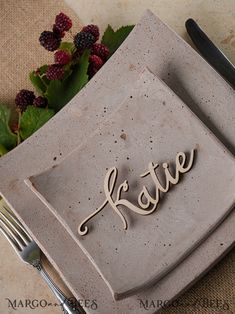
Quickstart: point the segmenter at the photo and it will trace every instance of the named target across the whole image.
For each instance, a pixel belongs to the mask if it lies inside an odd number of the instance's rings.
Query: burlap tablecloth
[[[47,51],[39,45],[38,40],[39,34],[44,30],[50,30],[56,14],[62,11],[67,14],[72,18],[75,31],[79,29],[80,21],[73,11],[62,1],[50,0],[30,0],[26,1],[22,0],[1,0],[0,3],[1,56],[0,77],[0,103],[4,103],[13,106],[16,93],[23,88],[32,88],[31,84],[28,78],[28,73],[32,70],[45,63],[53,63],[53,54]],[[235,313],[235,249],[220,262],[202,279],[183,295],[170,307],[162,311],[162,313],[193,313]],[[20,273],[13,276],[9,276],[9,266],[18,268],[18,259],[12,260],[15,256],[7,249],[8,243],[0,237],[0,313],[13,313],[14,309],[8,308],[5,291],[15,290],[17,285],[20,290],[20,297],[24,296],[33,299],[39,295],[47,298],[50,292],[44,290],[46,286],[41,283],[41,277],[37,278],[36,290],[34,291],[30,285],[24,284],[28,280],[35,280],[35,275],[32,276],[30,271]],[[36,309],[37,313],[60,313],[60,309],[56,308]],[[30,309],[18,308],[18,313],[30,312]],[[58,276],[55,280],[63,287]],[[192,306],[185,306],[188,304],[195,304]],[[112,23],[112,17],[110,17],[110,23]],[[66,35],[71,38],[72,34]],[[15,299],[19,296],[15,295]]]

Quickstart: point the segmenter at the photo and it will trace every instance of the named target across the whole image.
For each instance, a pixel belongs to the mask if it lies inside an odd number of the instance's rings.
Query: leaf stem
[[[17,147],[21,142],[21,140],[20,133],[18,130],[16,134],[17,134]]]

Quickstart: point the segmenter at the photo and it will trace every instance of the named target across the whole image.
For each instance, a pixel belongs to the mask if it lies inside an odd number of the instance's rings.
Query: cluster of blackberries
[[[90,63],[88,71],[89,76],[92,77],[101,67],[107,59],[109,54],[109,52],[108,48],[104,45],[100,43],[97,43],[98,40],[100,35],[99,29],[97,25],[90,24],[90,25],[85,26],[79,33],[78,32],[74,38],[74,44],[77,49],[77,54],[80,55],[84,49],[91,49]]]
[[[43,31],[40,36],[39,39],[40,44],[47,50],[50,51],[54,51],[58,49],[60,45],[61,41],[61,40],[64,36],[66,31],[68,31],[72,26],[72,22],[70,18],[62,12],[56,16],[52,31]]]
[[[106,61],[109,55],[109,50],[104,44],[98,43],[94,43],[91,49],[91,51],[90,62],[88,70],[89,77],[91,78],[102,66]]]
[[[48,51],[56,51],[54,54],[54,64],[48,66],[45,75],[48,80],[59,80],[63,79],[65,72],[65,65],[72,64],[77,62],[85,49],[90,49],[91,54],[90,55],[88,73],[90,79],[99,69],[100,69],[107,59],[109,55],[109,49],[104,45],[98,42],[100,34],[98,26],[91,24],[83,27],[81,31],[74,36],[74,49],[71,53],[64,50],[58,50],[60,46],[62,39],[65,35],[65,32],[69,31],[72,26],[72,20],[62,12],[56,16],[52,31],[43,31],[40,36],[39,39],[40,44]],[[23,89],[16,95],[15,102],[16,106],[19,112],[24,112],[29,105],[33,105],[37,107],[44,108],[48,106],[48,102],[46,98],[41,96],[37,97],[35,96],[34,92]]]
[[[47,99],[41,96],[36,97],[33,91],[32,91],[24,89],[20,90],[16,96],[15,101],[16,106],[19,112],[21,112],[25,111],[28,106],[33,105],[36,107],[44,108],[47,107],[48,103]]]
[[[39,38],[40,43],[46,50],[51,51],[55,51],[60,47],[61,41],[64,36],[66,31],[70,30],[72,26],[72,21],[68,16],[61,12],[61,13],[56,16],[52,31],[46,31],[42,32]],[[55,64],[49,66],[46,72],[46,76],[48,80],[59,80],[63,78],[65,72],[63,66],[71,61],[71,57],[70,53],[66,51],[58,50],[54,56],[54,60]]]
[[[84,26],[81,31],[77,33],[74,37],[74,42],[75,50],[71,55],[68,51],[57,50],[54,56],[54,61],[55,63],[49,66],[46,73],[47,80],[59,80],[63,78],[65,72],[64,69],[64,65],[68,64],[71,61],[77,61],[80,57],[86,48],[91,50],[91,54],[90,56],[88,74],[90,78],[99,70],[107,59],[109,54],[109,50],[106,46],[98,42],[100,34],[99,29],[97,25],[89,24],[91,25]],[[44,31],[40,36],[39,40],[41,45],[46,49],[50,51],[55,51],[60,47],[61,40],[67,30],[68,31],[72,26],[72,22],[70,18],[63,13],[61,13],[55,17],[55,23],[53,26],[53,31]]]

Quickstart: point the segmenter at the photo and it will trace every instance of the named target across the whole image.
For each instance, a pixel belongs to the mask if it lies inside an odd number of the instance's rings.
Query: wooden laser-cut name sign
[[[89,230],[87,226],[86,227],[87,222],[100,212],[108,203],[119,216],[123,223],[124,229],[127,229],[128,225],[126,219],[120,211],[118,207],[121,206],[125,207],[140,215],[149,215],[155,211],[160,200],[160,192],[167,193],[170,187],[170,184],[175,185],[179,182],[180,173],[185,173],[189,171],[192,167],[194,159],[195,151],[193,148],[190,153],[188,164],[186,166],[186,157],[185,153],[179,152],[176,156],[175,169],[175,175],[173,176],[170,172],[168,163],[163,163],[162,166],[164,170],[165,174],[165,187],[162,186],[156,173],[156,170],[159,166],[159,164],[155,164],[151,161],[148,165],[148,170],[144,173],[139,176],[142,178],[150,175],[155,185],[155,197],[151,196],[146,186],[144,186],[138,196],[138,201],[139,207],[133,204],[129,201],[121,197],[122,192],[128,192],[129,186],[127,179],[121,184],[120,184],[117,190],[116,199],[113,199],[113,194],[118,175],[118,171],[116,167],[113,167],[108,170],[104,182],[104,190],[106,198],[102,205],[90,215],[85,219],[81,223],[78,228],[78,233],[83,236],[87,234]]]

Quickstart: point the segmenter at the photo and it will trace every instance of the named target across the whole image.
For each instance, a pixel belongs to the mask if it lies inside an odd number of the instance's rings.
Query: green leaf
[[[64,94],[63,89],[63,85],[61,81],[57,80],[52,80],[49,85],[46,94],[45,92],[45,97],[46,97],[48,101],[49,107],[54,109],[56,111],[60,110],[66,103],[66,97]]]
[[[132,30],[134,27],[134,25],[123,26],[116,31],[115,32],[109,24],[107,28],[108,29],[106,29],[102,38],[102,44],[106,45],[109,49],[110,50],[110,54],[109,57],[114,53],[126,38]]]
[[[23,140],[24,140],[30,136],[41,127],[54,115],[54,111],[50,109],[40,108],[39,108],[32,106],[28,106],[25,112],[21,115],[20,120],[20,135]]]
[[[74,74],[68,82],[72,84],[75,83],[77,84],[77,90],[79,91],[85,86],[88,81],[89,76],[88,78],[87,72],[89,64],[90,51],[88,50],[86,50],[81,57],[78,64],[77,73]],[[73,94],[76,95],[77,91]]]
[[[65,71],[63,80],[67,79],[72,73],[73,72],[71,68],[67,70],[65,70]]]
[[[47,79],[46,75],[42,75],[41,79],[44,84],[46,87],[47,88],[50,83],[50,80]]]
[[[4,146],[0,144],[0,157],[7,153],[8,151]]]
[[[38,69],[38,70],[40,74],[41,75],[45,74],[48,68],[48,65],[46,64],[42,66]]]
[[[70,42],[61,42],[59,49],[60,50],[66,51],[70,53],[72,53],[75,48],[74,44]]]
[[[112,41],[115,34],[115,32],[111,26],[109,25],[108,25],[103,35],[101,42],[103,44],[110,48],[110,45]]]
[[[62,81],[58,80],[51,81],[45,94],[48,100],[49,107],[54,109],[56,111],[60,110],[64,106],[79,92],[88,81],[88,77],[87,72],[89,64],[89,59],[90,51],[86,50],[81,57],[78,64],[74,65],[71,74]]]
[[[9,126],[9,123],[11,115],[11,110],[4,105],[0,105],[0,145],[2,145],[5,149],[9,150],[15,147],[17,143],[17,137],[11,130]]]
[[[43,95],[46,91],[46,86],[43,82],[39,75],[34,71],[30,73],[29,77],[31,82],[35,88],[37,92],[41,95]]]

